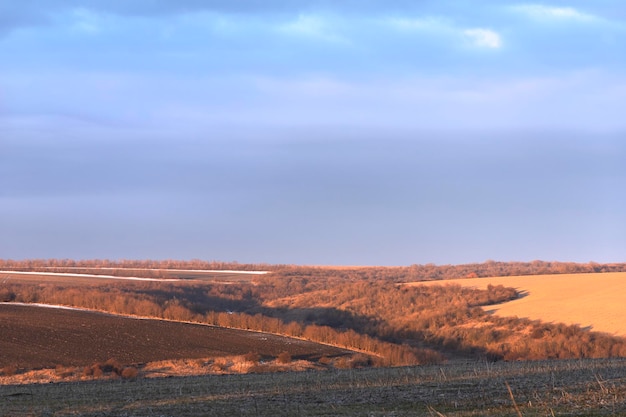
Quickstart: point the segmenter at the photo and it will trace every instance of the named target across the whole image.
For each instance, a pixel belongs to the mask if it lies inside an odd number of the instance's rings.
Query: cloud
[[[583,12],[571,7],[554,7],[537,4],[526,4],[524,5],[520,5],[512,6],[512,10],[535,20],[546,21],[566,21],[589,22],[595,21],[599,19],[597,16]]]
[[[333,29],[332,25],[329,20],[320,16],[307,14],[300,14],[296,19],[288,23],[280,25],[278,28],[279,31],[284,33],[322,40],[327,42],[345,44],[350,43],[348,39],[336,33]]]
[[[490,29],[478,28],[468,29],[462,31],[462,33],[466,39],[470,41],[472,45],[477,47],[484,48],[497,49],[502,46],[502,40],[500,35],[496,32]]]
[[[51,22],[55,14],[79,9],[88,10],[95,13],[106,13],[123,16],[159,17],[204,12],[223,14],[251,14],[264,16],[270,14],[292,14],[310,13],[322,10],[331,10],[347,14],[366,14],[384,11],[405,12],[417,7],[404,0],[343,0],[339,2],[331,0],[248,0],[244,1],[222,0],[106,0],[31,0],[9,1],[0,1],[0,33],[10,31],[20,27],[45,25]]]
[[[459,35],[473,47],[495,49],[502,47],[502,39],[499,33],[491,29],[483,28],[462,28],[444,18],[428,17],[423,18],[395,18],[387,20],[388,25],[397,30],[403,32],[428,32],[450,37],[451,40],[458,40]]]
[[[0,3],[0,35],[11,31],[19,27],[43,25],[48,24],[50,20],[47,12],[40,10],[27,2],[14,2],[10,5]]]
[[[97,14],[89,10],[80,8],[73,11],[73,16],[75,20],[74,29],[80,32],[86,32],[84,33],[94,34],[100,31],[101,29],[99,21],[99,18]]]

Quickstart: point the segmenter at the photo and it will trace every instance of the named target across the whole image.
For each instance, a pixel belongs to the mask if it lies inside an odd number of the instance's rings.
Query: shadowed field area
[[[520,299],[489,306],[485,309],[501,316],[515,316],[557,323],[576,324],[589,329],[626,337],[626,304],[622,298],[626,291],[626,272],[613,273],[516,276],[447,280],[443,282],[416,283],[411,285],[437,285],[456,284],[467,287],[485,289],[490,285],[502,285],[508,287],[513,287],[523,295]]]
[[[119,380],[12,386],[0,386],[0,415],[13,417],[39,415],[70,416],[213,416],[396,416],[548,416],[557,415],[580,416],[610,416],[626,414],[626,361],[614,359],[499,363],[478,362],[431,366],[315,372],[140,379],[128,382]]]
[[[187,359],[246,354],[253,351],[262,356],[275,357],[286,350],[297,359],[317,359],[323,356],[335,356],[345,354],[345,350],[296,339],[260,333],[202,325],[147,319],[134,319],[91,312],[5,304],[0,303],[0,367],[11,366],[30,368],[64,366],[83,366],[113,358],[125,364],[141,363],[171,359]]]

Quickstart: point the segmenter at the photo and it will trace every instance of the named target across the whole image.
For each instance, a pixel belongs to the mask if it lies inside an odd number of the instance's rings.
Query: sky
[[[430,0],[203,0],[0,0],[0,258],[141,259],[195,259],[277,264],[364,265],[459,264],[489,260],[512,261],[626,262],[626,5],[620,0],[530,2],[505,0],[466,1]]]

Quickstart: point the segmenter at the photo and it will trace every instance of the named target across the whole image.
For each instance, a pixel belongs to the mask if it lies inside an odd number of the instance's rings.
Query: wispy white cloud
[[[94,34],[100,32],[101,28],[101,24],[99,21],[99,16],[95,13],[87,9],[80,8],[73,10],[72,14],[74,21],[73,28],[80,32]]]
[[[502,47],[503,42],[500,34],[493,29],[485,28],[463,28],[458,26],[452,22],[441,18],[427,17],[425,18],[401,18],[389,19],[387,22],[391,27],[399,31],[406,32],[423,32],[438,33],[457,40],[460,38],[467,44],[473,47],[495,49]]]
[[[490,29],[480,28],[475,28],[471,29],[467,29],[462,32],[465,37],[472,45],[477,47],[484,48],[497,49],[502,47],[502,40],[500,35],[496,32]]]
[[[592,14],[586,13],[571,7],[555,7],[538,4],[524,4],[522,5],[511,6],[512,10],[536,20],[550,20],[588,22],[599,20],[599,17]]]
[[[278,31],[283,33],[316,39],[332,43],[345,44],[349,44],[350,42],[347,38],[339,34],[334,30],[333,26],[329,20],[318,15],[304,14],[300,14],[296,19],[287,23],[283,24],[278,27]]]

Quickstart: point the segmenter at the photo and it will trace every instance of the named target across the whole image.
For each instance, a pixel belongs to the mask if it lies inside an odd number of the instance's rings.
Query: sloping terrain
[[[574,324],[587,324],[563,319],[535,319],[531,314],[519,314],[519,318],[488,313],[499,303],[518,299],[520,294],[509,286],[514,285],[514,278],[504,278],[503,286],[487,279],[479,281],[486,290],[471,287],[472,280],[459,281],[463,285],[446,285],[446,281],[432,281],[438,286],[410,286],[388,277],[387,271],[364,277],[355,272],[337,276],[331,271],[322,270],[319,276],[297,268],[259,277],[251,282],[199,282],[191,279],[179,282],[138,281],[119,276],[107,281],[101,278],[56,275],[45,282],[23,282],[19,277],[9,276],[0,288],[0,301],[49,304],[79,307],[128,315],[207,324],[229,328],[250,329],[339,346],[369,355],[369,365],[407,365],[436,363],[448,358],[482,358],[511,360],[626,357],[626,339],[599,332],[590,332]],[[128,363],[121,353],[106,354],[120,361]],[[236,354],[259,350],[247,348],[229,353]],[[133,338],[135,333],[126,336],[126,347]],[[528,291],[518,286],[520,293],[527,296]],[[616,286],[611,295],[623,293]],[[610,317],[622,317],[623,313],[613,313]],[[345,366],[343,356],[338,366]],[[550,280],[551,276],[542,276],[542,280]],[[559,284],[567,289],[569,282]],[[583,290],[582,295],[590,294],[588,290]],[[573,306],[586,303],[577,301]],[[603,274],[599,278],[611,277]]]
[[[336,356],[346,354],[345,350],[301,340],[268,334],[194,324],[147,319],[136,319],[84,311],[68,310],[6,304],[0,303],[0,366],[16,366],[20,368],[30,368],[62,366],[84,366],[114,358],[125,364],[143,363],[171,359],[186,359],[245,354],[251,352],[267,357],[275,357],[286,350],[293,358],[314,360],[323,356]]]
[[[472,363],[457,363],[429,366],[335,370],[320,372],[289,372],[277,374],[259,374],[138,379],[134,381],[100,381],[0,386],[0,416],[14,417],[51,416],[129,417],[164,416],[190,417],[195,416],[247,417],[276,416],[387,416],[403,417],[426,416],[468,417],[565,416],[626,416],[626,363],[623,359],[603,360],[576,360],[567,361]]]
[[[626,304],[623,299],[626,289],[626,272],[613,273],[544,275],[496,277],[449,280],[424,283],[417,283],[413,285],[438,285],[457,284],[463,286],[484,289],[491,285],[503,285],[507,287],[513,287],[522,294],[521,298],[501,304],[489,306],[485,309],[500,316],[515,316],[557,323],[576,324],[594,331],[604,332],[620,336],[626,336]]]

